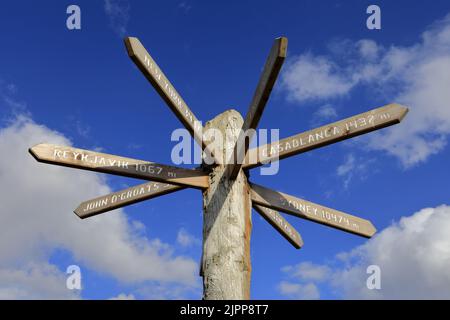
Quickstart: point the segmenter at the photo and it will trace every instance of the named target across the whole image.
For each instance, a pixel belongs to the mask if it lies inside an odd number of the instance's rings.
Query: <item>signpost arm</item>
[[[279,210],[292,215],[341,230],[347,232],[368,238],[372,237],[375,233],[376,229],[370,221],[333,209],[304,200],[293,196],[276,191],[255,184],[251,184],[251,196],[252,202],[274,210]]]
[[[275,40],[265,64],[264,68],[250,105],[240,133],[236,143],[231,161],[230,179],[235,179],[242,166],[247,150],[255,129],[256,129],[272,90],[278,75],[286,56],[288,39],[284,37],[280,37]]]
[[[128,177],[155,181],[196,188],[201,189],[205,189],[209,187],[208,178],[208,174],[200,170],[188,169],[139,160],[75,148],[48,144],[37,144],[28,150],[36,160],[40,162],[92,171],[113,174]]]
[[[136,203],[151,199],[185,189],[187,187],[155,182],[148,182],[112,193],[107,195],[88,200],[81,203],[74,211],[75,214],[82,219],[88,218],[96,215],[126,206]]]
[[[300,249],[304,244],[301,236],[289,222],[276,211],[262,206],[254,203],[252,205],[256,212],[257,212],[270,224],[292,245],[297,249]]]
[[[129,55],[132,60],[148,80],[175,115],[189,132],[197,143],[201,146],[203,150],[208,150],[207,154],[212,156],[216,163],[218,163],[213,153],[206,143],[203,138],[203,128],[200,122],[177,91],[139,40],[138,38],[132,37],[127,37],[124,41]]]
[[[393,103],[382,107],[317,128],[265,145],[249,150],[243,165],[243,169],[250,169],[262,165],[267,162],[279,160],[341,141],[380,129],[400,123],[408,112],[408,108],[398,104]]]

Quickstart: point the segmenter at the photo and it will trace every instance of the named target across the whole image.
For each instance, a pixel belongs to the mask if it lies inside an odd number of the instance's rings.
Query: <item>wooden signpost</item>
[[[286,55],[287,39],[283,37],[276,39],[269,54],[245,119],[235,110],[226,111],[207,123],[204,128],[147,51],[137,38],[129,37],[124,40],[130,57],[180,121],[203,149],[203,166],[195,169],[188,169],[75,148],[45,144],[39,144],[28,149],[33,157],[40,162],[151,181],[81,203],[74,211],[81,219],[188,188],[200,189],[203,193],[203,248],[200,274],[203,278],[204,299],[249,299],[251,268],[250,258],[251,214],[252,207],[266,220],[291,244],[298,249],[303,246],[302,238],[292,225],[276,210],[304,219],[367,238],[372,237],[377,231],[370,221],[333,209],[251,183],[243,169],[251,169],[272,161],[276,161],[340,141],[399,123],[407,113],[407,108],[397,104],[391,104],[262,146],[248,150],[248,145],[261,117]],[[227,136],[228,144],[234,145],[232,158],[225,159],[226,149],[215,155],[203,136],[203,130],[212,128],[223,132],[238,128],[232,136]]]

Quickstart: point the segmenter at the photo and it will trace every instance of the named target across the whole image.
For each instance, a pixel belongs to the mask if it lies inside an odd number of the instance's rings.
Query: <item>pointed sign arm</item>
[[[207,154],[212,156],[216,160],[212,152],[202,137],[202,125],[187,105],[175,88],[170,82],[137,37],[127,37],[124,41],[129,56],[155,89],[161,97],[167,104],[172,111],[190,133],[196,142],[201,146],[203,150],[208,150]]]
[[[354,234],[369,238],[375,234],[376,230],[370,221],[333,209],[304,200],[299,198],[276,191],[255,184],[251,184],[251,200],[255,203],[275,210],[279,210],[292,215]]]
[[[185,189],[186,187],[163,183],[155,182],[149,182],[112,193],[82,202],[74,211],[77,216],[83,219],[109,211],[140,202]]]
[[[63,146],[48,144],[37,144],[28,150],[36,160],[40,162],[75,168],[118,175],[128,177],[148,180],[202,189],[209,188],[209,182],[208,175],[200,170],[188,169],[128,158],[102,153],[86,150]]]
[[[364,134],[376,130],[400,123],[408,112],[408,108],[394,103],[378,108],[314,129],[268,144],[249,150],[243,165],[244,169],[250,169],[262,165],[271,161],[279,160],[328,145],[337,142]]]
[[[254,131],[257,127],[278,75],[286,56],[288,39],[284,37],[280,37],[275,40],[267,59],[258,84],[248,110],[240,133],[234,149],[231,166],[232,166],[230,176],[231,180],[236,178],[244,160]]]
[[[290,243],[297,249],[300,249],[303,245],[303,241],[301,236],[289,222],[280,214],[276,211],[262,206],[254,203],[252,205],[254,209],[286,239]]]

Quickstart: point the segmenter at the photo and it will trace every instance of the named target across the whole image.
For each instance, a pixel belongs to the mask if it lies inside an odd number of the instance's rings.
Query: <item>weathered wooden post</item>
[[[201,265],[201,276],[203,277],[204,299],[250,299],[250,292],[251,264],[250,259],[250,239],[252,226],[251,217],[251,202],[247,178],[242,169],[235,180],[231,180],[227,171],[226,156],[234,147],[239,135],[243,122],[242,116],[235,110],[228,110],[207,123],[204,130],[213,128],[221,133],[224,140],[222,151],[215,154],[222,160],[221,164],[214,167],[210,173],[209,188],[204,191],[203,196],[203,249]]]

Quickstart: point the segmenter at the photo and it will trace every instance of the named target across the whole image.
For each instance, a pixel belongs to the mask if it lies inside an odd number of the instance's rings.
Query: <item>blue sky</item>
[[[3,45],[0,54],[0,149],[3,156],[2,198],[10,200],[0,221],[12,223],[2,242],[24,242],[11,253],[4,244],[0,253],[0,297],[74,297],[105,299],[118,296],[140,298],[201,298],[201,280],[196,273],[201,253],[201,192],[189,189],[96,217],[95,222],[77,221],[71,212],[82,200],[137,184],[142,181],[41,165],[29,158],[26,148],[46,138],[78,147],[169,164],[173,145],[170,136],[180,123],[128,57],[122,40],[125,35],[138,37],[199,119],[204,122],[231,107],[245,114],[273,39],[282,35],[289,38],[288,56],[258,128],[278,128],[282,138],[393,102],[406,104],[411,109],[404,124],[283,160],[276,176],[261,176],[255,168],[250,177],[256,183],[371,220],[381,233],[372,241],[289,216],[285,217],[299,230],[306,245],[297,251],[254,211],[251,250],[252,266],[252,299],[407,298],[414,290],[426,297],[449,297],[450,278],[442,271],[450,267],[446,231],[449,226],[450,152],[446,143],[450,130],[449,92],[450,56],[450,4],[446,1],[376,1],[381,8],[382,30],[367,30],[366,25],[368,1],[233,1],[229,2],[195,1],[43,1],[39,7],[30,1],[3,2],[0,7],[0,27]],[[82,267],[83,291],[65,293],[65,268],[73,263]],[[365,266],[379,263],[383,275],[382,290],[369,293],[365,287]],[[81,30],[66,29],[67,5],[76,3],[81,9]],[[157,261],[162,268],[149,273],[143,264]],[[58,216],[58,229],[48,229],[46,219]],[[109,252],[99,256],[85,248],[91,236],[94,250]],[[67,236],[44,233],[67,228]],[[32,270],[47,280],[44,285],[34,278]],[[22,237],[20,229],[34,234],[33,238]],[[77,243],[77,232],[82,232],[85,242]],[[30,174],[20,179],[11,174],[26,172]],[[428,263],[413,267],[421,256]],[[399,271],[405,266],[413,270],[405,274]],[[135,261],[124,262],[124,257],[137,257]],[[121,245],[130,254],[121,256]],[[19,163],[28,168],[20,171]],[[44,199],[33,196],[40,192]]]

